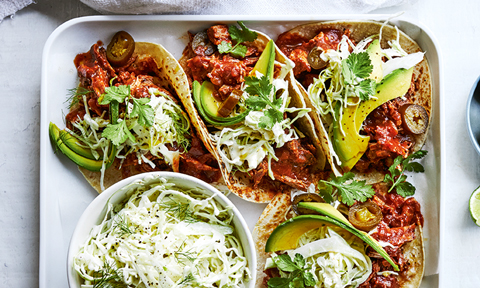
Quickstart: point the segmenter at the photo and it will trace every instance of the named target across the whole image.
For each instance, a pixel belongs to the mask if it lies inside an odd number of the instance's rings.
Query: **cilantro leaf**
[[[231,50],[230,54],[235,57],[240,58],[246,57],[245,56],[247,52],[247,47],[242,45],[237,45]]]
[[[301,254],[297,253],[294,257],[293,262],[288,254],[283,254],[273,257],[273,261],[279,270],[290,273],[287,278],[274,277],[268,280],[268,287],[273,287],[277,288],[284,287],[298,287],[315,286],[315,280],[313,274],[307,271],[311,267],[305,267],[305,259]]]
[[[363,79],[368,78],[373,69],[370,58],[367,52],[362,52],[358,53],[351,53],[346,59],[342,61],[343,66],[342,67],[342,73],[343,71],[343,67],[347,66],[349,71],[349,76],[357,77]]]
[[[251,42],[255,40],[258,35],[256,32],[249,29],[240,21],[236,23],[238,23],[241,28],[239,28],[234,25],[229,26],[229,32],[231,39],[237,43],[233,47],[232,44],[226,41],[223,41],[217,46],[219,53],[230,53],[233,57],[244,58],[247,52],[248,48],[240,43],[247,42]]]
[[[229,27],[229,32],[233,40],[237,42],[252,42],[256,39],[258,35],[256,32],[249,29],[240,21],[237,21],[237,22],[241,28],[241,30],[237,28],[237,27],[233,25]]]
[[[332,195],[333,193],[333,188],[331,185],[327,185],[327,184],[321,181],[319,181],[319,183],[317,185],[317,189],[319,193],[319,195],[326,201],[324,202],[330,203],[330,204],[334,202],[334,199]]]
[[[271,101],[271,95],[274,94],[275,90],[274,86],[270,82],[267,76],[262,76],[261,78],[251,77],[245,77],[245,82],[247,86],[245,90],[250,96],[246,99],[246,104],[249,109],[256,111],[261,111],[269,106],[270,108],[264,111],[264,115],[260,119],[259,127],[265,129],[271,129],[275,123],[283,121],[283,112],[280,110],[283,104],[282,99],[276,99],[275,96],[273,101]]]
[[[267,129],[271,129],[274,125],[275,123],[280,122],[283,120],[283,113],[273,108],[267,109],[269,110],[264,111],[264,117],[263,115],[260,119],[259,126],[261,128]]]
[[[117,86],[113,86],[107,87],[105,89],[105,93],[99,99],[99,104],[104,105],[108,104],[112,101],[118,101],[116,102],[121,103],[126,100],[125,99],[125,98],[130,96],[130,85],[121,85]]]
[[[138,116],[138,122],[140,125],[147,126],[152,126],[154,121],[154,112],[153,108],[149,105],[146,104],[150,102],[150,98],[143,98],[135,99],[137,98],[132,98],[134,105],[132,111],[130,115],[131,117],[135,117]]]
[[[402,182],[396,185],[396,190],[397,194],[403,197],[413,196],[415,193],[416,189],[411,183],[407,182]]]
[[[410,161],[423,158],[429,152],[424,150],[420,150],[404,158],[401,156],[396,157],[391,165],[388,170],[390,174],[386,174],[383,181],[387,183],[391,183],[392,185],[388,191],[391,192],[395,187],[398,194],[404,197],[410,196],[414,195],[416,190],[414,186],[410,183],[406,181],[407,177],[404,173],[405,171],[416,172],[424,172],[424,166],[417,162],[410,162]]]
[[[283,271],[288,272],[293,272],[296,270],[300,269],[300,267],[299,267],[293,262],[288,254],[282,254],[273,258],[274,261],[278,268]],[[299,255],[303,258],[300,254],[296,254]]]
[[[129,139],[133,142],[135,142],[135,138],[129,130],[126,124],[126,121],[121,121],[120,123],[114,124],[108,124],[106,128],[102,131],[102,136],[112,141],[112,143],[116,146],[118,146],[122,144],[128,139]]]
[[[219,53],[225,54],[230,52],[231,50],[232,52],[232,44],[226,41],[222,41],[217,47]]]
[[[374,95],[375,93],[376,83],[374,80],[370,79],[366,79],[362,81],[361,81],[358,86],[355,86],[355,94],[359,96],[361,100],[365,101],[369,99],[370,95]]]
[[[341,202],[349,206],[353,205],[355,201],[365,202],[367,199],[372,197],[375,193],[371,185],[366,185],[366,181],[361,181],[353,180],[354,176],[354,172],[349,172],[340,177],[336,177],[333,173],[331,176],[331,181],[319,180],[327,185],[335,187],[340,194]]]
[[[367,79],[373,70],[373,66],[371,62],[370,58],[367,52],[362,52],[358,53],[351,53],[347,58],[342,60],[342,73],[344,80],[345,84],[350,87],[351,91],[358,97],[363,101],[369,100],[370,96],[375,95],[376,82],[371,79]]]

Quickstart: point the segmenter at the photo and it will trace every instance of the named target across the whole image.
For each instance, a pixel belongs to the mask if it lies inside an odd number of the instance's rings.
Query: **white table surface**
[[[75,17],[99,14],[77,0],[55,1],[40,1],[17,13],[13,18],[5,18],[0,26],[0,198],[0,287],[38,287],[39,265],[39,142],[41,55],[46,40],[52,31],[62,23]],[[480,156],[476,154],[467,136],[465,120],[466,102],[471,86],[480,73],[480,1],[474,0],[420,0],[415,4],[373,11],[377,13],[394,13],[405,10],[404,16],[417,21],[428,27],[437,38],[442,57],[443,69],[443,88],[445,105],[446,133],[446,178],[442,211],[444,219],[440,273],[440,287],[480,287],[480,270],[476,264],[480,262],[480,228],[471,221],[468,210],[468,199],[471,193],[480,183]],[[239,14],[261,14],[244,8],[230,9],[220,6],[219,10],[204,10],[211,14],[220,14],[235,10]],[[267,14],[285,14],[290,10],[280,7],[276,7]],[[427,280],[428,286],[437,287],[438,279],[434,277]],[[296,9],[296,13],[308,13],[308,9]]]

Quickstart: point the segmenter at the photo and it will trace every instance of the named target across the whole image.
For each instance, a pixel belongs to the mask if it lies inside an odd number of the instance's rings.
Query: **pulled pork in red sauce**
[[[415,230],[417,225],[423,225],[424,220],[420,210],[420,204],[413,198],[405,198],[399,195],[394,192],[388,193],[388,186],[381,184],[374,184],[375,194],[372,200],[382,209],[383,219],[376,228],[376,232],[370,235],[377,240],[389,243],[396,247],[385,246],[385,250],[395,262],[399,266],[400,274],[408,268],[408,264],[402,252],[402,245],[415,239]],[[392,288],[398,287],[397,276],[391,274],[386,276],[377,274],[378,272],[387,271],[393,271],[393,267],[381,256],[369,247],[366,254],[372,259],[372,273],[365,283],[358,286],[364,288]]]
[[[214,25],[206,30],[209,39],[202,40],[205,46],[193,44],[195,35],[190,33],[190,42],[183,54],[188,55],[189,59],[186,63],[186,71],[191,80],[195,80],[201,83],[208,79],[215,87],[214,97],[221,101],[225,100],[234,89],[240,89],[245,77],[252,71],[262,52],[256,48],[251,46],[247,46],[247,52],[245,58],[235,58],[228,54],[220,54],[217,50],[207,55],[206,51],[211,51],[207,46],[212,44],[217,45],[224,41],[234,44],[229,34],[227,25]],[[279,161],[272,161],[271,166],[275,179],[284,183],[292,187],[305,190],[313,182],[312,175],[312,167],[316,162],[316,148],[306,139],[289,141],[284,147],[274,149]],[[268,175],[268,163],[265,159],[257,168],[248,172],[254,187],[256,187],[263,181],[271,182],[271,178]]]
[[[108,61],[102,43],[98,42],[92,46],[89,52],[77,55],[74,61],[80,81],[80,86],[94,92],[86,95],[89,108],[92,117],[98,116],[108,120],[109,115],[108,110],[110,106],[97,104],[99,98],[105,91],[105,87],[110,87],[110,81],[114,78],[113,85],[131,85],[131,96],[137,98],[149,97],[148,88],[155,88],[170,96],[172,100],[181,105],[172,92],[160,86],[160,80],[157,76],[158,68],[153,58],[149,57],[138,59],[134,53],[127,63],[120,67],[112,67]],[[114,168],[120,169],[124,178],[138,173],[152,171],[176,171],[196,177],[210,183],[219,181],[222,177],[216,160],[205,148],[193,129],[190,127],[190,144],[185,152],[183,147],[170,145],[169,150],[182,152],[178,164],[172,167],[163,160],[148,153],[144,156],[156,165],[154,169],[146,162],[139,163],[136,153],[129,153],[123,161],[116,160]],[[83,101],[79,101],[66,116],[67,128],[74,130],[72,123],[84,117],[85,111]],[[125,105],[120,104],[120,113],[125,112]]]
[[[410,99],[417,89],[412,78],[412,82],[411,87],[403,99],[399,98],[394,99],[385,103],[373,111],[364,122],[361,134],[370,136],[370,141],[367,150],[354,167],[361,172],[369,172],[373,170],[382,171],[386,172],[397,156],[409,156],[411,147],[414,145],[414,139],[403,129],[401,117],[398,110],[401,105],[413,103]],[[350,37],[350,30],[347,29],[342,31],[333,29],[319,30],[314,38],[308,39],[298,34],[286,32],[279,36],[276,43],[282,51],[291,60],[295,62],[294,74],[296,79],[308,90],[308,87],[319,74],[321,70],[315,70],[310,67],[307,58],[309,52],[315,47],[320,47],[325,51],[329,49],[336,49],[343,36]]]

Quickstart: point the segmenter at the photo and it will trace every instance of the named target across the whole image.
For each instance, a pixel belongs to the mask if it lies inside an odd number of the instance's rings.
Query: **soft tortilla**
[[[382,23],[371,21],[329,21],[302,25],[292,29],[286,33],[298,34],[305,38],[310,39],[316,36],[320,30],[327,29],[335,29],[341,31],[348,29],[351,31],[350,37],[357,43],[363,39],[372,35],[379,34]],[[315,124],[315,131],[326,156],[332,168],[333,172],[337,175],[343,174],[339,166],[336,164],[331,152],[333,149],[332,142],[328,137],[326,126],[332,121],[323,118],[319,113],[315,113],[315,109],[304,87],[297,80],[295,89],[298,95],[302,95],[307,106],[313,109],[310,115]],[[414,83],[418,88],[413,98],[413,102],[424,107],[431,119],[432,96],[431,79],[429,66],[426,57],[422,61],[415,66],[413,75]],[[402,31],[400,31],[400,37],[399,41],[403,49],[408,53],[423,52],[416,42]],[[384,174],[377,171],[366,173],[361,173],[355,170],[357,179],[362,180],[367,180],[367,183],[375,183],[383,180]],[[394,26],[384,25],[382,32],[382,39],[381,44],[383,48],[389,47],[387,42],[397,37],[397,31]],[[411,149],[412,153],[421,149],[425,142],[427,137],[428,129],[422,134],[413,136],[415,140],[415,145]]]
[[[162,45],[145,42],[136,42],[134,52],[138,57],[140,59],[144,57],[152,57],[157,64],[158,68],[159,85],[164,88],[175,93],[180,99],[190,97],[190,91],[187,78],[182,68],[172,54],[170,54]],[[101,172],[93,172],[80,167],[79,168],[80,171],[89,183],[97,192],[101,193]],[[105,171],[104,180],[103,182],[105,189],[123,179],[120,170],[116,169],[114,164]],[[132,171],[132,175],[143,173],[140,171]]]
[[[293,188],[279,181],[270,181],[263,179],[256,188],[253,188],[254,184],[250,176],[245,173],[239,172],[228,172],[222,159],[216,148],[216,144],[213,142],[205,122],[201,118],[196,109],[191,94],[186,97],[180,96],[183,103],[195,127],[200,133],[202,140],[207,148],[215,157],[220,164],[220,168],[224,179],[229,189],[238,196],[248,201],[260,203],[270,202],[276,194],[283,192],[288,193]],[[319,141],[315,139],[316,134],[313,128],[314,122],[308,115],[296,121],[296,127],[308,137],[312,138],[312,143],[317,147],[317,161],[316,168],[321,169],[325,166],[326,159],[320,146]],[[261,52],[271,39],[263,33],[257,31],[258,35],[257,39],[253,42],[245,44],[257,47]],[[187,65],[187,61],[195,55],[188,45],[179,61],[182,66],[188,75],[192,73]],[[275,45],[276,53],[276,61],[283,63],[291,62]],[[292,97],[291,105],[298,107],[306,107],[305,101],[300,97]],[[294,86],[290,81],[289,88],[290,95],[298,93],[294,90]],[[314,182],[319,180],[314,178]]]
[[[274,199],[270,202],[262,213],[254,228],[252,235],[256,246],[257,262],[257,276],[255,288],[263,288],[267,287],[263,283],[265,276],[264,269],[266,261],[269,256],[265,251],[265,246],[268,239],[271,234],[276,227],[285,221],[295,216],[292,208],[291,210],[291,197],[289,193],[277,194]],[[409,267],[403,272],[399,274],[398,278],[399,287],[404,288],[418,288],[422,280],[424,271],[425,260],[422,227],[418,224],[416,227],[414,240],[406,243],[402,246],[402,250]]]

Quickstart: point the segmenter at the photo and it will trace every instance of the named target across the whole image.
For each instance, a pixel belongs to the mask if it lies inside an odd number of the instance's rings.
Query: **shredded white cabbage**
[[[342,119],[336,119],[335,108],[337,101],[341,103],[339,112],[340,118],[345,107],[358,105],[361,100],[357,97],[353,90],[346,85],[342,71],[342,60],[347,59],[351,53],[356,53],[365,52],[368,44],[379,35],[373,35],[364,39],[355,45],[344,35],[338,46],[337,50],[330,49],[323,52],[320,56],[322,60],[328,63],[327,67],[320,72],[319,77],[314,79],[313,83],[307,88],[307,92],[318,114],[322,117],[332,119],[325,122],[339,121]],[[424,54],[420,52],[411,54],[406,53],[402,48],[399,42],[400,36],[399,30],[395,26],[397,33],[397,38],[388,42],[391,48],[381,49],[381,54],[387,58],[387,61],[382,64],[383,76],[384,78],[395,70],[400,68],[409,69],[422,61]],[[337,163],[342,163],[332,147],[330,147],[331,154],[337,161]],[[333,124],[327,127],[327,135],[332,135]],[[381,41],[381,35],[382,25],[379,37]],[[343,132],[341,125],[340,128]]]
[[[305,260],[305,267],[309,267],[307,271],[312,273],[316,283],[315,287],[322,288],[332,288],[357,287],[367,280],[372,271],[372,264],[370,258],[365,255],[365,244],[358,238],[352,234],[338,227],[329,227],[325,226],[308,232],[301,237],[299,241],[299,248],[292,250],[285,251],[293,260],[297,253],[301,254]],[[271,257],[267,259],[266,267],[276,267]],[[281,277],[288,277],[290,273],[280,271]],[[272,257],[277,256],[273,252]]]
[[[274,96],[282,100],[282,105],[279,110],[283,113],[297,113],[295,118],[286,118],[280,122],[276,122],[271,129],[267,129],[260,127],[260,120],[264,113],[263,111],[250,111],[246,117],[244,122],[235,128],[224,128],[211,135],[213,141],[216,143],[217,149],[229,172],[234,168],[240,171],[247,172],[256,168],[266,158],[269,164],[268,171],[269,176],[274,179],[270,166],[271,160],[278,160],[273,149],[282,147],[288,142],[299,137],[292,125],[296,120],[306,115],[311,110],[308,108],[303,108],[289,107],[290,99],[288,88],[288,81],[276,78],[272,83],[275,88],[276,94],[272,93],[270,97],[272,101]],[[269,109],[268,105],[265,109]]]
[[[101,224],[92,228],[88,239],[74,258],[74,268],[85,281],[83,288],[90,287],[109,276],[132,287],[245,287],[245,283],[251,278],[247,265],[247,260],[239,240],[235,235],[234,227],[232,226],[233,214],[229,208],[224,208],[211,197],[207,198],[197,190],[184,190],[161,178],[157,182],[144,185],[132,184],[127,189],[127,195],[131,195],[127,202],[122,204],[108,203],[106,215]]]
[[[184,136],[189,133],[190,122],[180,106],[168,97],[169,96],[155,88],[149,88],[150,100],[147,104],[153,108],[154,112],[154,122],[152,126],[148,127],[144,127],[138,123],[138,117],[127,118],[127,125],[133,134],[135,141],[128,140],[117,148],[117,158],[124,159],[129,153],[135,153],[139,163],[147,163],[154,169],[156,165],[144,156],[149,153],[160,159],[164,159],[166,163],[172,165],[181,153],[177,150],[170,150],[167,145],[184,147],[185,148],[190,145],[189,140]],[[101,172],[101,189],[104,190],[103,181],[105,170],[105,163],[108,157],[108,150],[109,142],[106,138],[102,136],[100,131],[104,129],[111,121],[104,119],[105,114],[100,117],[91,117],[85,94],[83,100],[86,113],[83,118],[72,123],[78,132],[69,131],[70,134],[78,139],[85,144],[80,146],[91,149],[92,153],[97,160],[100,158],[99,150],[101,150],[103,155],[103,166]],[[125,99],[128,110],[128,114],[132,112],[133,104],[128,102],[128,97]]]

